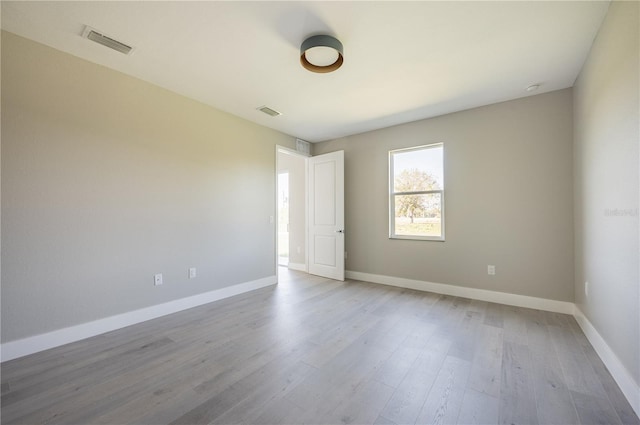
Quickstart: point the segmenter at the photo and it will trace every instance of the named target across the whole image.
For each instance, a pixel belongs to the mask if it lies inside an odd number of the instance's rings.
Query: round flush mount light
[[[341,67],[343,63],[343,47],[341,42],[332,36],[324,35],[317,35],[307,38],[302,44],[300,50],[300,61],[303,67],[311,72],[322,73],[326,73],[334,71]]]

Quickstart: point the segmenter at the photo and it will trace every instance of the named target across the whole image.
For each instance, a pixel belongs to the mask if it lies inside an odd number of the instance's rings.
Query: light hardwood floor
[[[640,424],[627,401],[571,316],[353,281],[337,282],[282,269],[279,284],[2,364],[2,424],[298,424],[307,423],[340,424],[437,424]]]

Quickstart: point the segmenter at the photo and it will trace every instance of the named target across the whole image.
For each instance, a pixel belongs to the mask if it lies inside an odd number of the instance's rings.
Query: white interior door
[[[308,271],[312,274],[343,281],[344,275],[344,150],[308,158],[309,208],[308,213],[309,221],[308,250],[309,257]]]

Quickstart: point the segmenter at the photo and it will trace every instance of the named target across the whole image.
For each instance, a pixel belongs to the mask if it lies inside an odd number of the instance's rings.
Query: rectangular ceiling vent
[[[264,113],[273,117],[276,117],[281,115],[283,114],[279,112],[266,106],[262,106],[256,109]]]
[[[129,55],[133,51],[133,47],[114,39],[114,38],[107,36],[100,32],[88,26],[86,26],[83,33],[83,37],[102,45],[117,51],[124,54]]]

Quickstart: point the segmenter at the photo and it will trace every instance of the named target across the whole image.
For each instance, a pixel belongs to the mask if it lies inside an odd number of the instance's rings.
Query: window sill
[[[444,242],[445,240],[444,236],[440,237],[432,237],[413,235],[390,235],[388,239],[408,240],[427,241]]]

